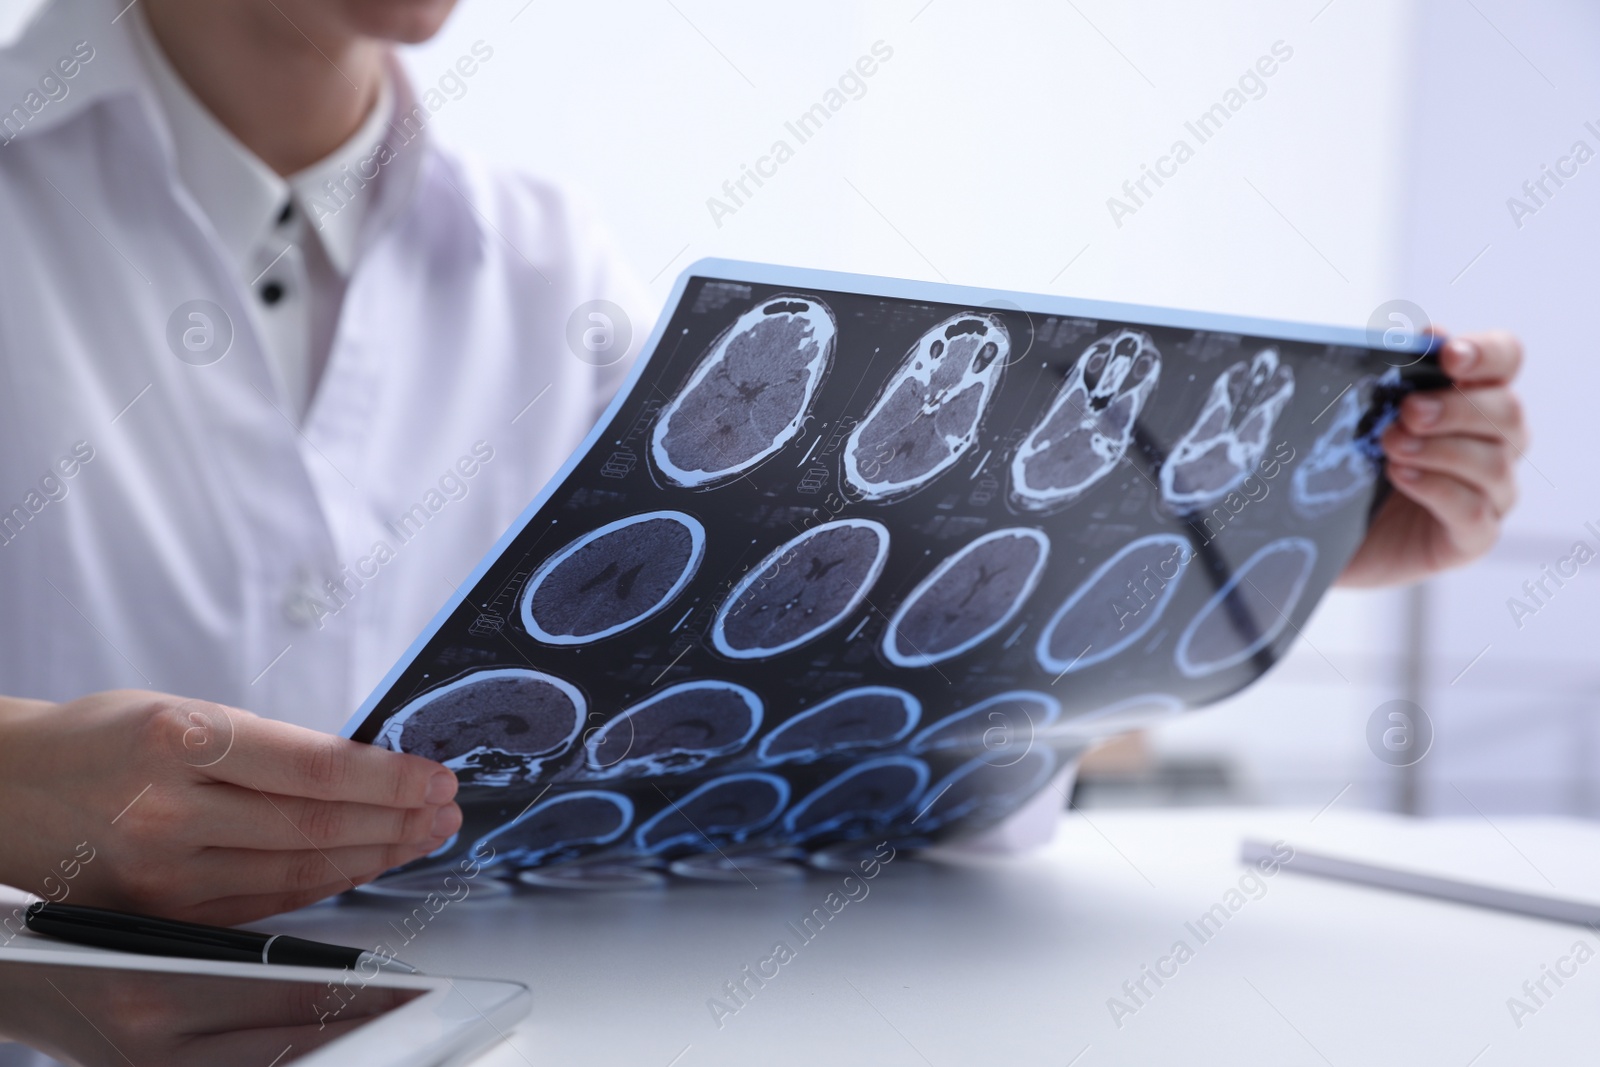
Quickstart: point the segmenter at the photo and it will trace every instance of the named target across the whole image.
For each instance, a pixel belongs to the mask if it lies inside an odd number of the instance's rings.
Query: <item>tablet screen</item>
[[[420,996],[426,991],[365,985],[354,972],[330,971],[328,982],[304,982],[34,963],[0,963],[0,1067],[62,1063],[88,1067],[124,1067],[128,1064],[257,1064],[261,1067],[282,1067]]]

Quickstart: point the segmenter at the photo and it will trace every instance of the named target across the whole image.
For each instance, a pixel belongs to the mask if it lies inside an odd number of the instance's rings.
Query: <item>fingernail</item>
[[[1414,396],[1409,399],[1408,404],[1414,421],[1423,426],[1428,426],[1436,422],[1441,417],[1443,405],[1441,401],[1432,397]]]
[[[1424,443],[1420,438],[1402,433],[1398,438],[1395,444],[1395,448],[1399,453],[1414,455],[1422,451]]]
[[[451,773],[441,771],[434,774],[430,780],[425,797],[425,802],[429,804],[441,804],[452,798],[456,792],[457,784],[455,777]]]
[[[1421,472],[1416,468],[1405,466],[1391,466],[1390,470],[1392,475],[1400,480],[1411,482],[1417,481],[1421,477]]]
[[[1452,362],[1457,372],[1465,372],[1471,370],[1478,361],[1480,354],[1478,347],[1475,343],[1464,339],[1456,339],[1449,342],[1453,354]]]
[[[456,831],[459,827],[459,816],[455,807],[451,805],[440,809],[434,817],[431,828],[433,838],[443,838]]]

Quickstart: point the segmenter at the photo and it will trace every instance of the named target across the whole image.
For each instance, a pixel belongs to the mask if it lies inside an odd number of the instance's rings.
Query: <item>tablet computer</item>
[[[257,1064],[266,1067],[323,1067],[355,1063],[377,1067],[412,1067],[464,1063],[497,1040],[530,1010],[530,993],[522,984],[496,980],[380,974],[368,977],[354,971],[231,963],[28,946],[18,940],[0,953],[0,1065],[28,1065],[58,1062],[86,1067],[126,1067],[127,1063],[168,1065]]]
[[[1256,680],[1282,657],[1363,538],[1388,489],[1379,439],[1408,391],[1442,385],[1431,336],[1292,323],[707,259],[686,269],[629,379],[599,423],[347,725],[346,736],[439,760],[461,777],[462,833],[426,864],[473,859],[519,870],[576,862],[670,867],[753,852],[792,854],[863,841],[917,846],[981,831],[1021,809],[1098,737],[1222,699]],[[591,311],[596,340],[605,340],[605,309]]]

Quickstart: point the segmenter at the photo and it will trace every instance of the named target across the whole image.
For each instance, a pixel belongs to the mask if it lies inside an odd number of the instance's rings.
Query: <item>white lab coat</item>
[[[112,22],[121,2],[56,0],[0,58],[0,694],[63,700],[111,687],[142,687],[213,700],[334,732],[586,433],[626,369],[626,358],[602,368],[574,354],[567,323],[585,301],[610,299],[631,315],[635,348],[648,333],[647,309],[605,252],[605,241],[566,196],[545,182],[493,173],[421,137],[412,180],[383,183],[385,225],[365,234],[321,384],[301,428],[269,371],[247,279],[231,267],[208,220],[176,177],[168,139],[125,24]],[[213,363],[219,328],[231,322],[231,348]]]

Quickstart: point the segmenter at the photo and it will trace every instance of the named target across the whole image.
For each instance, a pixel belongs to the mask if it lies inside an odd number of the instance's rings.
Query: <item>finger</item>
[[[407,808],[444,804],[454,796],[457,786],[455,776],[436,762],[340,738],[276,721],[230,710],[231,743],[226,753],[202,770],[208,777],[272,794]]]
[[[1523,349],[1519,340],[1507,331],[1489,331],[1455,337],[1445,343],[1440,354],[1442,368],[1459,384],[1499,383],[1510,382],[1517,374],[1523,361]]]
[[[1452,476],[1405,465],[1391,463],[1388,470],[1391,483],[1398,492],[1414,501],[1438,521],[1458,554],[1457,558],[1434,561],[1441,567],[1480,555],[1492,547],[1498,535],[1499,522],[1487,497],[1476,488]]]
[[[420,845],[408,844],[352,846],[326,849],[268,850],[222,848],[203,850],[186,863],[185,880],[199,887],[235,887],[241,892],[291,894],[332,884],[339,889],[350,889],[386,871],[427,854],[444,842],[440,841]]]
[[[453,802],[440,807],[397,808],[286,796],[275,796],[225,783],[211,783],[198,787],[203,816],[176,823],[172,836],[181,843],[199,847],[230,847],[268,850],[346,847],[354,845],[405,843],[421,844],[446,838],[461,828],[461,811]]]
[[[1400,408],[1400,420],[1406,430],[1418,436],[1469,435],[1492,441],[1505,441],[1519,453],[1527,449],[1528,439],[1521,403],[1511,390],[1503,387],[1475,387],[1469,389],[1455,388],[1414,393],[1406,397]]]
[[[1514,506],[1516,498],[1513,455],[1505,445],[1461,435],[1425,438],[1413,435],[1398,427],[1392,427],[1384,434],[1383,443],[1386,454],[1396,463],[1452,476],[1476,488],[1488,497],[1498,516],[1503,516]]]

